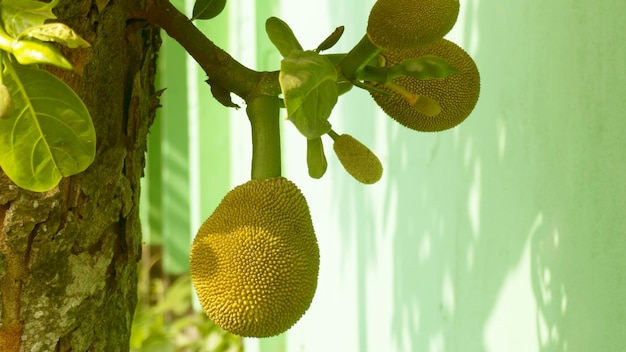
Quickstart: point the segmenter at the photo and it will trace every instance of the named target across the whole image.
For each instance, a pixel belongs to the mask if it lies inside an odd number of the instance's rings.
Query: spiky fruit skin
[[[430,44],[442,38],[454,25],[457,19],[460,5],[458,0],[378,0],[374,5],[370,13],[366,32],[372,43],[380,48],[390,50],[405,50]]]
[[[334,140],[333,148],[339,160],[347,172],[360,182],[366,184],[374,184],[381,178],[383,171],[382,165],[376,155],[368,148],[349,134],[342,134]]]
[[[297,186],[283,177],[260,180],[252,180],[233,189],[224,198],[214,212],[200,228],[192,246],[190,258],[191,277],[200,302],[207,316],[223,329],[242,336],[253,337],[267,337],[283,333],[299,320],[311,304],[317,285],[319,266],[319,250],[307,203]]]
[[[404,98],[394,92],[389,96],[372,92],[372,96],[378,105],[390,116],[403,125],[414,130],[428,132],[442,131],[453,127],[464,121],[474,108],[478,99],[480,90],[480,76],[476,65],[472,58],[461,48],[454,43],[443,39],[429,46],[403,51],[383,51],[380,55],[384,58],[386,66],[392,66],[406,59],[429,55],[433,55],[441,57],[460,72],[441,79],[420,80],[413,77],[400,77],[393,81],[416,94],[424,95],[437,101],[441,107],[441,113],[434,116],[427,116],[410,106]],[[383,86],[376,86],[381,89],[392,92]]]

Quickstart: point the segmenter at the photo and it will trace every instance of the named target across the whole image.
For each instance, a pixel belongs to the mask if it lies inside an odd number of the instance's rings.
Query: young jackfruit
[[[456,22],[459,11],[459,0],[378,0],[373,6],[369,16],[367,34],[372,43],[382,49],[395,50],[402,50],[409,49],[430,44],[440,39],[447,34]]]
[[[480,79],[478,70],[472,58],[461,48],[452,42],[445,39],[428,46],[402,51],[383,51],[380,55],[384,58],[386,66],[392,66],[406,59],[429,55],[433,55],[443,58],[453,67],[460,71],[460,73],[450,75],[443,79],[434,79],[422,80],[412,77],[401,77],[394,80],[394,84],[398,85],[418,96],[423,96],[435,101],[439,104],[441,111],[436,114],[424,114],[417,109],[415,105],[411,106],[405,97],[382,85],[376,87],[393,93],[389,95],[372,92],[372,96],[376,102],[389,116],[410,129],[428,132],[439,131],[451,128],[462,122],[472,111],[479,97],[480,85]]]
[[[383,171],[382,165],[376,155],[368,148],[349,134],[343,134],[338,136],[334,137],[334,141],[333,148],[339,160],[347,172],[360,182],[366,184],[374,184],[381,178]]]
[[[252,180],[233,189],[224,198],[214,212],[200,228],[192,246],[190,258],[191,277],[200,302],[207,316],[223,329],[242,336],[257,337],[267,337],[283,333],[299,320],[311,303],[316,289],[319,267],[319,250],[306,200],[296,185],[282,177],[262,180]]]

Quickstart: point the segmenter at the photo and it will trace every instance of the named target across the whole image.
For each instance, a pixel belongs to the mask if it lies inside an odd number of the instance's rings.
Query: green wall
[[[283,351],[377,352],[382,351],[523,351],[626,351],[626,142],[626,24],[623,20],[626,3],[620,0],[538,1],[461,0],[462,10],[458,23],[449,36],[474,56],[482,76],[481,98],[472,116],[458,128],[437,134],[411,132],[383,115],[365,92],[356,91],[342,98],[330,120],[337,131],[353,134],[377,153],[386,170],[380,183],[368,187],[351,180],[333,156],[330,140],[325,140],[330,169],[321,181],[309,179],[304,161],[305,143],[288,121],[283,122],[285,175],[299,185],[309,202],[320,245],[322,260],[317,294],[307,314],[287,333],[273,339],[246,339],[246,351],[278,352]],[[184,271],[189,242],[199,220],[204,218],[228,188],[246,180],[249,170],[248,126],[242,111],[227,111],[211,101],[206,90],[198,94],[202,103],[200,128],[202,137],[198,153],[184,138],[190,130],[172,101],[184,107],[184,84],[172,92],[179,82],[163,79],[165,109],[173,120],[167,128],[164,116],[152,135],[162,143],[151,143],[148,182],[158,187],[148,190],[150,238],[163,241],[176,237],[169,250],[172,271]],[[279,63],[263,33],[264,18],[277,14],[291,25],[305,47],[313,48],[337,26],[346,25],[346,31],[336,50],[346,50],[362,36],[372,0],[315,1],[271,1],[229,0],[229,14],[220,16],[206,35],[215,40],[228,33],[223,42],[235,56],[256,69],[278,69]],[[202,207],[194,208],[198,194],[202,194]],[[184,217],[195,209],[201,209],[195,218]],[[184,75],[165,68],[171,78]],[[152,158],[154,150],[162,155],[160,163]],[[202,155],[201,171],[193,159]],[[172,136],[171,142],[162,142],[164,135]],[[195,176],[183,176],[186,168]]]

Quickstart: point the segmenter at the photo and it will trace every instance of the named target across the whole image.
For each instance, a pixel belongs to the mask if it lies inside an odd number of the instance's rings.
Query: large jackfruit
[[[317,285],[319,266],[319,250],[308,206],[304,197],[296,185],[282,177],[262,180],[252,180],[233,189],[224,198],[214,212],[200,228],[192,246],[190,258],[191,277],[201,304],[208,317],[224,329],[241,336],[266,337],[282,333],[298,321],[311,304]]]
[[[389,91],[392,95],[385,95],[374,92],[370,93],[378,105],[390,116],[403,125],[414,130],[429,132],[445,130],[453,127],[464,121],[474,108],[479,96],[480,88],[480,78],[478,70],[474,61],[465,51],[454,43],[445,39],[442,39],[428,46],[407,50],[388,50],[380,52],[387,66],[392,66],[407,59],[430,55],[438,56],[444,59],[461,73],[450,75],[443,79],[434,79],[422,80],[407,76],[395,79],[394,83],[405,88],[412,93],[430,98],[439,103],[441,110],[438,114],[428,115],[421,113],[415,107],[410,105],[404,97],[384,86],[377,86],[378,88]]]

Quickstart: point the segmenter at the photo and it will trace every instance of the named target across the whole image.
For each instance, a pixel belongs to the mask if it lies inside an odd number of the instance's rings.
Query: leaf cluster
[[[188,274],[180,276],[169,285],[160,277],[149,277],[150,270],[141,270],[138,292],[138,302],[131,327],[130,346],[131,351],[191,351],[239,352],[243,350],[241,338],[223,331],[203,314],[195,311],[192,306],[192,297],[191,280]]]
[[[283,21],[275,17],[270,17],[266,22],[265,27],[268,37],[283,57],[280,68],[279,81],[288,118],[307,140],[307,153],[306,157],[309,175],[314,178],[321,178],[328,168],[321,137],[326,134],[331,136],[336,147],[339,135],[333,131],[329,119],[340,95],[346,93],[353,85],[368,90],[390,94],[377,88],[376,85],[385,85],[400,77],[410,76],[421,80],[442,79],[459,72],[442,58],[430,55],[408,59],[394,66],[386,66],[381,57],[376,57],[355,72],[354,76],[347,76],[340,66],[347,60],[355,59],[346,54],[322,54],[321,52],[331,48],[340,40],[344,27],[339,27],[332,33],[314,50],[304,50],[291,28]],[[349,144],[359,145],[355,150],[363,151],[358,153],[337,153],[337,148],[333,148],[347,172],[359,181],[368,184],[375,183],[380,177],[378,173],[380,163],[373,152],[350,135]],[[360,167],[370,168],[369,174],[374,173],[375,177],[358,177],[364,173],[355,171],[351,165],[359,164],[349,160],[372,160],[371,156],[377,161]],[[436,102],[424,96],[420,103],[429,102],[423,109],[437,114],[440,110]],[[368,52],[355,60],[368,61]],[[340,138],[342,146],[348,138]]]
[[[308,142],[306,158],[309,174],[312,178],[322,178],[326,171],[327,163],[322,138],[325,134],[331,136],[335,144],[339,135],[332,128],[330,117],[339,97],[355,86],[379,95],[398,95],[405,99],[414,110],[428,117],[438,116],[442,110],[438,101],[427,95],[417,94],[396,83],[398,78],[409,77],[419,80],[441,80],[461,72],[442,58],[434,55],[412,57],[393,65],[388,65],[381,53],[383,49],[372,42],[368,34],[347,53],[325,53],[339,41],[343,32],[343,26],[339,27],[325,39],[313,50],[304,49],[289,25],[277,17],[269,17],[264,26],[269,39],[282,56],[278,77],[281,93],[281,105],[286,111],[287,117]],[[427,18],[434,21],[431,25],[435,27],[433,40],[447,32],[455,21],[458,8],[458,0],[448,0],[444,6],[447,10],[444,16],[422,13],[411,16],[399,16],[399,18]],[[192,19],[212,19],[225,8],[225,0],[196,0]],[[406,11],[415,11],[415,4],[411,2],[398,3],[410,8],[397,8],[391,0],[378,0],[374,8],[385,8],[384,14]],[[270,141],[278,137],[259,138],[255,129],[259,124],[254,122],[260,117],[249,116],[253,122],[253,149],[268,149],[254,144],[255,141]],[[342,153],[340,160],[350,175],[361,174],[348,169],[347,165],[357,165],[346,159],[358,157],[352,153]],[[361,156],[376,156],[351,135],[349,140],[362,146],[353,150],[365,150]],[[373,16],[380,19],[381,11],[371,11],[368,31],[380,21],[371,21]],[[399,23],[397,27],[413,33],[415,26],[411,23]],[[264,155],[262,160],[275,164],[280,155]],[[405,35],[396,28],[387,34],[401,39]],[[253,153],[253,169],[260,164],[261,156],[256,160],[256,156],[263,153]],[[427,6],[432,11],[437,6],[435,2]],[[375,170],[380,163],[377,159],[372,165]],[[256,178],[265,174],[252,171]],[[250,103],[255,97],[243,97]],[[348,138],[341,138],[342,146]],[[364,178],[354,177],[363,183]],[[369,179],[379,180],[377,176]],[[446,23],[435,23],[440,20]]]
[[[1,72],[0,81],[0,168],[20,187],[35,191],[46,191],[56,186],[62,177],[73,175],[83,171],[91,164],[95,156],[96,139],[94,126],[86,106],[70,87],[53,75],[36,67],[40,64],[54,65],[66,69],[73,69],[71,65],[53,43],[57,43],[71,48],[89,47],[88,43],[65,24],[47,21],[57,19],[52,10],[60,0],[54,0],[50,3],[28,0],[3,0],[0,4],[0,65]]]

